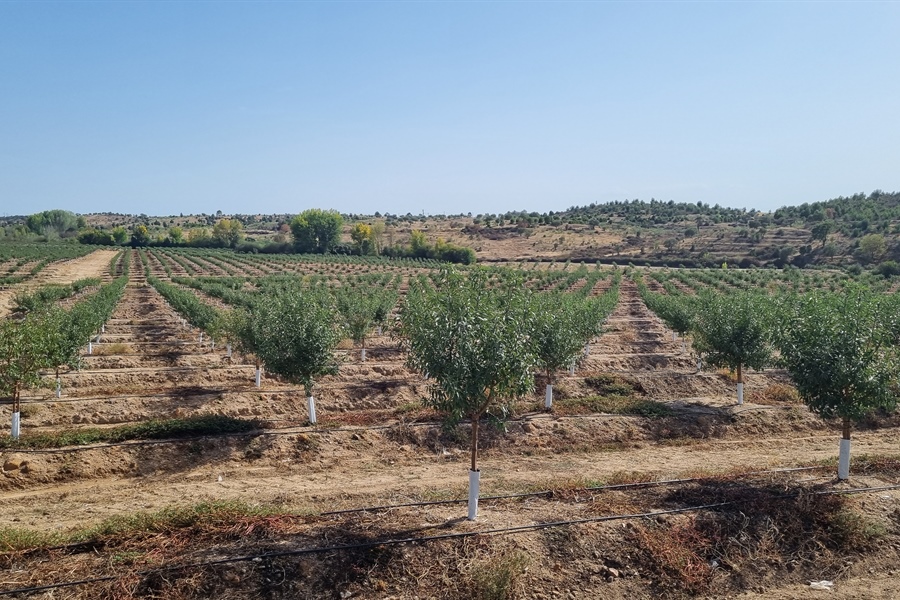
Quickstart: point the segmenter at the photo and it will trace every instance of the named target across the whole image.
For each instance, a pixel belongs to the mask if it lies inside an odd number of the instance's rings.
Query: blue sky
[[[311,207],[335,208],[343,212],[439,213],[561,210],[573,205],[632,198],[674,200],[763,209],[900,186],[900,3],[776,2],[0,2],[0,214],[23,214],[51,208],[157,214],[295,212]]]

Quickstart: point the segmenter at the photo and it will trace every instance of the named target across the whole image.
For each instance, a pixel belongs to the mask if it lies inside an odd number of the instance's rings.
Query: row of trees
[[[6,319],[0,322],[0,397],[10,398],[12,402],[12,438],[18,438],[20,431],[20,413],[21,393],[25,390],[46,385],[40,372],[48,368],[56,371],[56,395],[60,395],[61,388],[59,374],[62,367],[78,368],[82,349],[102,328],[122,294],[128,278],[127,274],[110,283],[66,310],[49,303],[38,304],[20,319]]]
[[[294,285],[268,289],[265,293],[250,293],[223,287],[221,297],[237,307],[229,311],[219,311],[201,301],[192,292],[149,276],[148,280],[189,323],[205,331],[211,336],[225,338],[229,353],[233,347],[246,354],[253,354],[257,359],[256,385],[260,386],[261,368],[287,380],[305,386],[311,422],[316,422],[313,388],[317,377],[336,372],[337,365],[331,354],[339,341],[349,336],[360,348],[365,361],[365,340],[374,327],[383,327],[399,297],[395,288],[342,288],[332,290]]]
[[[895,407],[900,386],[897,369],[900,364],[900,302],[895,295],[878,294],[861,286],[849,288],[839,294],[823,291],[772,296],[753,291],[732,292],[726,295],[702,290],[697,296],[655,294],[640,284],[641,293],[648,306],[676,332],[693,335],[693,347],[707,364],[736,371],[738,404],[743,402],[743,374],[746,367],[758,370],[771,366],[780,366],[788,371],[801,397],[811,410],[824,419],[840,419],[842,432],[838,477],[844,479],[849,476],[850,434],[852,424],[877,409],[891,410]]]

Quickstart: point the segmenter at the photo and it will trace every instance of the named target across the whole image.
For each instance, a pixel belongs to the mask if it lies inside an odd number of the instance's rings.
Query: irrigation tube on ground
[[[575,491],[598,491],[671,485],[711,480],[728,477],[727,475],[717,476],[701,477],[612,484],[579,488]],[[467,502],[465,498],[464,499],[442,500],[406,503],[330,511],[320,513],[321,516],[328,516],[362,512],[373,512],[398,508],[441,505],[460,504]],[[542,490],[535,492],[526,492],[478,497],[479,501],[488,501],[552,495],[555,490]],[[741,477],[747,476],[794,472],[825,469],[831,467],[819,466],[808,466],[756,471],[740,474]]]
[[[656,517],[664,515],[694,512],[738,503],[741,501],[729,501],[704,505],[642,513],[604,516],[570,520],[547,522],[478,531],[453,533],[430,536],[401,538],[355,544],[305,548],[252,555],[248,555],[162,567],[135,573],[141,576],[187,569],[251,561],[257,559],[288,557],[337,551],[363,549],[381,546],[409,544],[482,536],[512,534],[530,531],[583,524]],[[8,596],[18,594],[26,595],[51,590],[113,580],[117,576],[104,576],[95,578],[29,587],[0,590],[0,596]],[[891,485],[872,488],[859,488],[814,492],[821,495],[868,493],[900,489],[900,485]],[[783,499],[797,494],[784,494]]]

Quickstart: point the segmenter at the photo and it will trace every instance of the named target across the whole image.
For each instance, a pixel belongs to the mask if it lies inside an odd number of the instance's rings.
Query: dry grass
[[[737,376],[736,372],[726,368],[718,368],[715,373],[727,381],[733,383],[737,383]]]
[[[113,343],[109,344],[98,344],[93,347],[93,355],[100,356],[129,355],[135,354],[135,351],[133,347],[127,344],[121,343]]]
[[[756,404],[777,406],[790,405],[798,405],[802,403],[798,392],[794,387],[786,384],[774,383],[759,391],[753,391],[750,395],[749,401]]]
[[[658,573],[663,589],[671,588],[681,590],[691,594],[699,594],[708,591],[712,578],[713,571],[705,556],[713,544],[700,529],[695,518],[689,517],[682,523],[671,526],[653,525],[640,525],[635,528],[634,533],[635,542],[646,554]]]

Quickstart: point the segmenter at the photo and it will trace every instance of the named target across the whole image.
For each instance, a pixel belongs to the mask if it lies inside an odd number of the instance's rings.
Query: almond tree
[[[779,343],[783,364],[790,373],[800,395],[811,411],[826,419],[837,418],[841,419],[842,437],[840,444],[838,478],[849,478],[851,424],[877,409],[891,409],[896,405],[898,388],[898,356],[893,334],[900,319],[897,309],[882,298],[863,288],[854,288],[839,294],[817,292],[796,298],[783,324],[784,330]]]
[[[464,417],[471,420],[471,432],[468,518],[473,521],[477,516],[480,475],[477,464],[479,424],[482,417],[500,403],[530,392],[533,386],[532,370],[536,364],[536,355],[529,333],[531,316],[528,292],[518,282],[504,281],[488,286],[488,275],[478,268],[467,276],[455,271],[442,271],[433,287],[422,281],[413,283],[401,310],[399,329],[409,346],[408,364],[431,380],[429,404],[445,414],[448,423],[455,424]]]
[[[551,408],[553,400],[553,374],[573,364],[591,339],[600,333],[600,324],[591,308],[589,300],[584,300],[564,293],[544,293],[533,296],[533,312],[532,335],[539,367],[547,376],[545,395],[545,408]]]
[[[354,343],[361,348],[361,360],[366,361],[365,339],[375,323],[377,309],[379,304],[378,294],[369,289],[357,288],[342,288],[335,292],[336,307],[342,318],[344,326]]]
[[[682,336],[682,352],[686,351],[684,338],[694,325],[696,317],[696,308],[691,298],[685,296],[665,295],[647,291],[642,294],[642,298],[649,309],[659,317],[674,332]]]
[[[37,313],[32,313],[19,322],[10,319],[0,320],[0,397],[11,400],[12,415],[11,438],[18,439],[20,432],[20,400],[22,391],[40,386],[42,382],[40,370],[49,366],[48,361],[50,340],[47,331],[48,319]]]
[[[254,327],[254,322],[258,317],[255,303],[252,308],[237,308],[223,313],[220,322],[219,333],[226,339],[226,349],[227,357],[231,358],[232,347],[243,355],[253,354],[255,358],[255,385],[258,389],[261,385],[261,363],[258,350],[261,342],[257,337],[260,327]]]
[[[333,353],[342,337],[336,312],[328,294],[308,291],[277,294],[261,299],[249,324],[256,354],[268,371],[282,377],[290,382],[303,385],[306,392],[310,423],[317,422],[313,392],[315,379],[324,375],[336,374],[338,369]]]
[[[695,346],[698,352],[705,356],[708,363],[713,366],[728,368],[737,373],[737,404],[743,404],[743,369],[748,366],[759,371],[772,363],[775,322],[772,301],[764,295],[753,292],[734,292],[727,295],[704,291],[700,294],[695,315]]]

